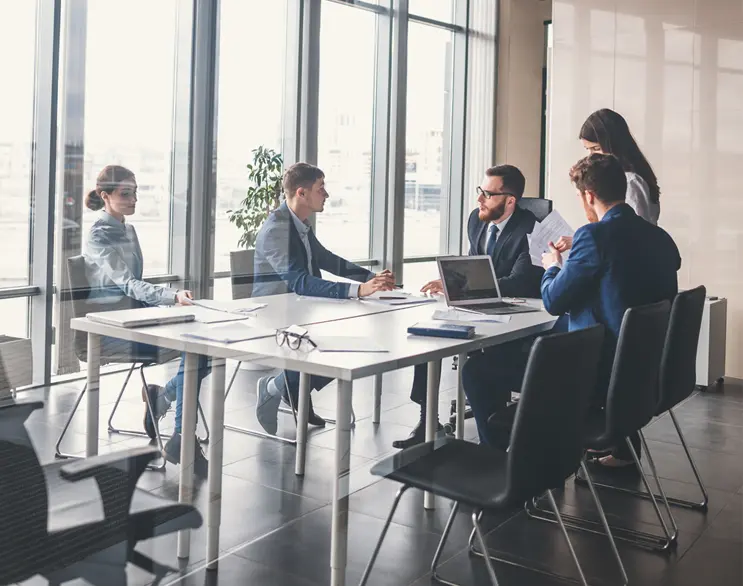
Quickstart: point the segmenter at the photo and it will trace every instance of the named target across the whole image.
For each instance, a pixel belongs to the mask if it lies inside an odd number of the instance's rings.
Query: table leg
[[[299,404],[297,407],[297,438],[295,468],[295,475],[304,476],[305,470],[308,429],[309,404],[310,386],[310,375],[305,373],[301,373],[299,387]]]
[[[344,586],[346,581],[348,526],[349,477],[350,463],[350,448],[353,382],[339,380],[336,411],[335,472],[332,507],[331,550],[331,586]]]
[[[86,403],[87,407],[86,430],[86,456],[91,457],[98,454],[99,403],[100,371],[100,336],[89,332],[87,340],[87,380]]]
[[[179,502],[185,504],[191,504],[193,500],[193,475],[195,443],[197,401],[197,380],[198,354],[186,353],[185,357],[181,441]],[[190,530],[181,530],[178,536],[177,557],[183,559],[188,559],[190,552]]]
[[[373,413],[373,417],[372,422],[376,424],[380,423],[381,415],[381,407],[382,389],[383,375],[379,374],[375,375],[374,386],[374,394]]]
[[[439,410],[438,406],[439,398],[439,390],[441,370],[441,362],[437,360],[428,363],[427,372],[427,395],[426,418],[426,430],[425,437],[426,441],[430,441],[434,440],[436,436],[439,417]],[[434,494],[426,492],[424,495],[424,509],[435,509]]]
[[[225,373],[226,365],[224,359],[212,359],[212,368],[210,394],[210,430],[208,478],[208,487],[209,501],[207,513],[207,570],[216,570],[219,553],[219,538],[221,519],[222,493],[223,444],[224,428],[225,382]]]
[[[457,371],[458,375],[456,407],[456,426],[455,437],[458,439],[464,439],[464,429],[466,401],[462,379],[462,373],[465,362],[467,359],[467,354],[460,354],[458,357],[458,366]]]

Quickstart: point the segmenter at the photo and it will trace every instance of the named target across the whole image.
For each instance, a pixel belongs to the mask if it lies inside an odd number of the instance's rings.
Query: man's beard
[[[587,203],[586,199],[582,196],[583,205],[586,216],[589,223],[597,223],[599,220],[598,216],[595,210]]]
[[[507,201],[505,198],[499,205],[494,208],[490,208],[483,212],[479,212],[479,220],[486,222],[490,222],[498,220],[504,215]]]

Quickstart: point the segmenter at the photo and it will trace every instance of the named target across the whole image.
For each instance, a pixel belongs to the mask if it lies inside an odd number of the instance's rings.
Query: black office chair
[[[610,450],[622,440],[628,445],[641,479],[647,492],[652,495],[648,481],[630,439],[636,432],[640,436],[650,468],[660,492],[673,529],[671,534],[653,494],[651,501],[665,536],[614,527],[614,532],[617,538],[653,551],[667,551],[676,544],[678,529],[658,477],[654,461],[645,444],[641,429],[650,422],[655,414],[658,403],[658,384],[660,367],[668,326],[670,302],[664,302],[628,309],[625,313],[621,326],[608,389],[605,410],[592,410],[589,420],[585,448],[598,452]],[[597,522],[570,515],[563,515],[563,520],[569,527],[586,531],[598,532],[600,528]],[[554,515],[532,503],[526,510],[533,517],[555,522]],[[588,484],[593,481],[586,466],[578,473]]]
[[[676,430],[702,494],[702,502],[697,502],[668,497],[669,503],[684,507],[703,511],[707,511],[709,497],[687,445],[682,431],[672,409],[689,397],[695,389],[696,373],[696,356],[707,288],[701,286],[694,289],[680,292],[675,299],[671,309],[669,324],[660,369],[660,402],[656,412],[657,417],[668,412]],[[650,495],[644,492],[594,481],[595,486],[612,489],[649,499]],[[643,444],[644,450],[648,452],[647,444]],[[663,496],[655,495],[656,499]]]
[[[74,318],[83,318],[89,313],[137,308],[142,306],[139,302],[127,297],[112,303],[105,303],[104,291],[96,291],[96,302],[90,301],[92,290],[88,276],[89,266],[83,255],[68,258],[69,291],[62,291],[61,302],[72,302]],[[101,364],[131,364],[108,420],[108,429],[109,433],[148,437],[144,431],[129,429],[122,429],[114,427],[113,420],[124,392],[134,370],[138,364],[143,388],[148,388],[144,370],[146,366],[165,364],[180,357],[180,352],[167,349],[159,349],[156,355],[151,354],[137,355],[132,354],[131,343],[122,340],[120,349],[115,348],[111,351],[105,351],[102,347],[100,355]],[[61,451],[61,445],[72,420],[87,389],[87,383],[78,396],[55,446],[56,458],[69,459],[78,457]],[[76,329],[73,334],[75,354],[81,362],[87,362],[87,333]],[[208,442],[209,429],[199,401],[198,410],[207,434],[200,442]],[[158,425],[155,425],[157,443],[162,451],[163,446],[162,437],[171,437],[166,434],[160,434]],[[148,411],[153,420],[153,407],[150,403],[148,393],[142,392]],[[160,470],[165,467],[165,459],[159,464],[150,468]],[[118,293],[114,299],[120,299]]]
[[[534,214],[539,222],[543,221],[552,211],[553,207],[553,203],[552,200],[543,198],[523,197],[518,201],[518,206],[523,209],[530,211]]]
[[[484,558],[492,585],[498,585],[491,559],[498,560],[488,554],[479,521],[483,510],[510,508],[546,492],[558,520],[560,516],[551,490],[563,486],[565,481],[582,463],[583,442],[590,398],[595,386],[604,331],[602,325],[583,330],[540,337],[533,345],[528,362],[508,453],[465,441],[444,438],[406,449],[376,465],[371,473],[402,483],[360,584],[366,584],[400,499],[408,488],[415,487],[452,500],[454,504],[432,563],[432,575],[438,582],[452,584],[438,576],[438,563],[460,504],[472,506],[473,533],[470,539],[470,551]],[[565,527],[560,525],[583,584],[587,583]],[[605,527],[626,584],[626,575],[607,522]],[[600,513],[605,522],[600,503],[596,501]],[[480,552],[473,546],[476,537]]]
[[[126,566],[129,562],[155,575],[154,585],[158,584],[166,574],[176,571],[134,550],[139,541],[182,530],[199,528],[203,522],[200,514],[192,505],[176,504],[135,487],[136,483],[149,462],[158,455],[158,451],[152,447],[137,448],[95,457],[69,464],[53,463],[42,467],[24,425],[30,414],[43,406],[43,402],[20,402],[0,405],[0,585],[19,583],[38,575],[44,576],[52,586],[80,578],[94,585],[107,586],[123,586],[127,585]]]

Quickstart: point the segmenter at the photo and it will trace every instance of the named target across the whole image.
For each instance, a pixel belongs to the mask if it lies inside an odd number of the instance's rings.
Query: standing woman
[[[619,114],[609,109],[602,109],[594,112],[586,119],[580,131],[579,137],[584,147],[591,153],[611,154],[618,158],[625,172],[627,179],[626,203],[630,205],[639,216],[657,226],[661,206],[659,202],[660,191],[656,176],[634,139],[624,118]]]
[[[96,188],[88,193],[85,199],[86,207],[99,213],[87,236],[85,256],[92,267],[89,276],[93,302],[98,298],[102,305],[120,305],[128,298],[134,307],[166,305],[191,305],[191,291],[153,285],[143,280],[143,256],[135,228],[125,220],[135,213],[137,200],[137,184],[134,174],[123,166],[108,165],[97,176]],[[144,400],[147,392],[154,411],[154,421],[145,407],[144,428],[150,438],[155,439],[158,422],[168,410],[172,401],[176,401],[174,433],[163,449],[165,460],[175,464],[180,462],[182,404],[184,380],[184,357],[176,375],[163,387],[152,385],[142,391]],[[129,355],[157,356],[159,348],[153,346],[102,336],[101,345]],[[202,451],[198,448],[195,453],[194,473],[202,477],[206,477],[208,464]],[[198,386],[209,371],[208,358],[199,355],[198,372]]]

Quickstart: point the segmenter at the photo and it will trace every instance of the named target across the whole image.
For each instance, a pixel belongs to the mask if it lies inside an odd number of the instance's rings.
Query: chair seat
[[[485,446],[450,438],[446,438],[420,444],[405,450],[379,463],[372,468],[372,474],[380,476],[454,500],[478,508],[499,508],[510,505],[502,498],[506,491],[506,470],[507,454]]]
[[[92,523],[104,520],[104,512],[98,486],[95,480],[91,479],[73,482],[62,479],[59,474],[59,469],[70,462],[54,462],[43,466],[43,470],[48,488],[49,507],[48,530],[54,532],[70,529],[83,524]],[[173,501],[153,494],[141,489],[136,489],[131,504],[130,511],[131,515],[169,509],[174,505]],[[158,514],[157,519],[163,523],[168,521],[167,515],[163,518]]]

